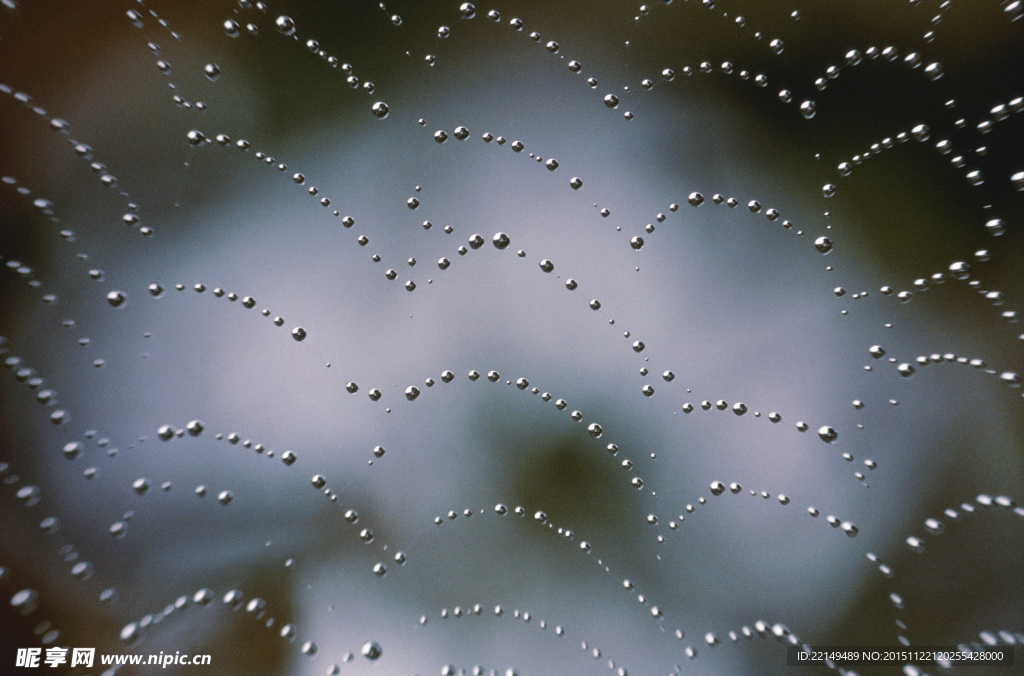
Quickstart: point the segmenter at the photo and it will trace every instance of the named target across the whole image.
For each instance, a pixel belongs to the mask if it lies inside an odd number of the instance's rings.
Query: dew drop
[[[368,641],[361,647],[361,653],[368,661],[375,661],[382,656],[383,650],[380,644],[375,641]]]
[[[115,290],[110,292],[106,295],[106,299],[109,305],[116,308],[124,307],[127,301],[127,296],[123,291]]]
[[[1024,171],[1020,171],[1015,173],[1010,177],[1010,181],[1015,191],[1019,192],[1024,191]]]
[[[1005,220],[999,218],[995,218],[987,221],[985,225],[986,231],[993,236],[1000,236],[1004,234],[1006,230]]]
[[[278,31],[284,35],[289,36],[293,36],[296,31],[296,26],[294,20],[288,16],[282,15],[277,17],[275,24]]]

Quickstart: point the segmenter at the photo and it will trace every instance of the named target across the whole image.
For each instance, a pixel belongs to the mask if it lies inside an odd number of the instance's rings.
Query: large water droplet
[[[115,290],[110,292],[106,296],[106,300],[112,307],[119,308],[124,307],[127,301],[127,296],[123,291]]]
[[[361,653],[368,661],[375,661],[382,656],[383,650],[380,644],[375,641],[368,641],[361,647]]]
[[[278,31],[284,35],[291,36],[295,34],[296,30],[296,26],[294,21],[291,17],[284,15],[279,15],[275,21],[275,25]]]

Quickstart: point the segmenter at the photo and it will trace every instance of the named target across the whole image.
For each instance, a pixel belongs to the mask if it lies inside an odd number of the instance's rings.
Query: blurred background
[[[0,352],[2,671],[20,646],[96,647],[99,653],[210,653],[212,667],[169,667],[165,673],[270,674],[548,674],[783,673],[787,640],[819,645],[949,645],[1022,641],[1024,440],[1021,389],[1022,191],[1021,10],[1014,2],[500,2],[21,2],[0,2]],[[857,673],[914,673],[896,664]]]

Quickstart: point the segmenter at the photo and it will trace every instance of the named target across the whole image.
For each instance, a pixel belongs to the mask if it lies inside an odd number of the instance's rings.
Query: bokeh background
[[[1020,499],[1024,483],[1020,303],[1022,284],[1020,105],[1024,42],[1014,3],[983,2],[500,2],[461,12],[459,2],[76,3],[21,0],[0,11],[0,174],[0,332],[6,368],[0,374],[2,663],[11,671],[17,646],[95,646],[100,651],[211,653],[215,674],[481,673],[784,673],[783,642],[757,636],[756,621],[781,625],[811,645],[929,645],[1021,641],[1024,555],[1020,509],[977,503],[978,494]],[[980,363],[917,363],[916,358],[950,354]],[[927,140],[885,143],[923,123]],[[856,538],[825,522],[828,515],[857,525]],[[970,263],[969,279],[953,279],[951,263]],[[376,661],[359,654],[369,640],[383,648]],[[190,600],[202,588],[216,595],[206,607]],[[743,487],[712,496],[712,481]],[[512,241],[503,251],[490,244],[499,231]],[[824,425],[839,433],[829,444],[815,432]],[[823,235],[834,243],[826,256],[813,245]],[[241,609],[220,601],[240,589]],[[475,233],[486,243],[459,255]],[[863,156],[846,177],[836,167]],[[869,57],[892,45],[898,58]]]

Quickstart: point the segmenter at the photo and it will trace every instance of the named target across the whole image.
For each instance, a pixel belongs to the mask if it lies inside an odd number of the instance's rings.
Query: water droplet
[[[123,291],[115,290],[110,292],[106,296],[106,300],[112,307],[119,308],[124,307],[127,301],[127,296]]]
[[[80,455],[84,450],[84,445],[80,442],[68,442],[63,448],[63,453],[66,458],[70,460],[74,459]]]
[[[1004,234],[1006,229],[1005,221],[1000,218],[994,218],[986,222],[985,226],[988,233],[993,236],[1000,236]]]
[[[1019,192],[1024,190],[1024,171],[1020,171],[1013,174],[1010,178],[1011,183],[1014,189]]]
[[[382,656],[383,650],[379,643],[375,641],[368,641],[361,647],[361,653],[368,661],[375,661]]]
[[[293,36],[296,31],[296,26],[294,20],[288,16],[282,15],[277,17],[275,24],[278,31],[284,35],[289,36]]]
[[[76,563],[72,568],[71,573],[72,577],[79,580],[87,580],[92,578],[95,573],[95,567],[89,562],[84,561]]]

